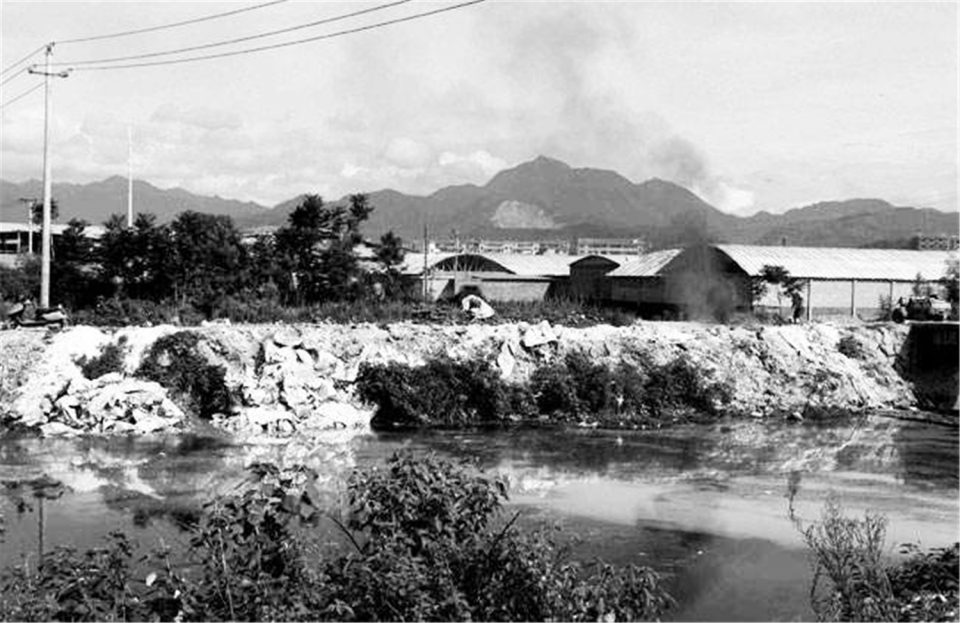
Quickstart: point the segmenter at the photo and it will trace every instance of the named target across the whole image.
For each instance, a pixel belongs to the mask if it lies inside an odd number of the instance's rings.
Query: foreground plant
[[[960,543],[923,553],[916,545],[904,545],[901,550],[910,557],[898,564],[889,567],[885,554],[886,518],[868,511],[863,519],[844,517],[840,504],[831,497],[824,507],[821,520],[803,528],[794,516],[794,521],[801,530],[805,543],[812,553],[814,576],[810,591],[811,604],[819,620],[834,621],[955,621],[960,611],[960,596],[958,558]]]
[[[506,482],[485,476],[468,465],[398,453],[382,468],[356,472],[348,481],[343,518],[322,514],[313,493],[314,472],[301,468],[285,471],[261,463],[251,468],[252,482],[243,492],[209,503],[191,529],[190,548],[184,553],[163,549],[136,560],[130,542],[121,535],[113,535],[110,546],[82,553],[63,548],[45,556],[38,570],[20,568],[7,572],[0,587],[0,618],[19,620],[570,620],[580,621],[657,619],[672,603],[655,571],[644,567],[617,568],[600,562],[585,565],[571,560],[555,529],[521,530],[516,515],[505,518]],[[328,521],[342,534],[345,546],[322,558],[315,540],[319,521]]]

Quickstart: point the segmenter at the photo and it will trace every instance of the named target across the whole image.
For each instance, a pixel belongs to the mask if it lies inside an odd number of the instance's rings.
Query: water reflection
[[[870,508],[889,515],[891,542],[922,540],[925,547],[955,541],[957,530],[958,449],[957,428],[880,417],[833,426],[787,425],[769,422],[729,422],[713,426],[689,426],[660,431],[516,430],[368,435],[348,442],[323,443],[313,440],[235,445],[222,436],[204,434],[146,440],[89,438],[68,440],[0,439],[0,481],[21,481],[44,476],[62,481],[68,489],[62,498],[44,503],[46,548],[61,544],[90,548],[112,529],[126,529],[146,547],[180,541],[205,499],[232,490],[245,476],[245,466],[255,461],[308,464],[328,477],[321,484],[332,500],[351,468],[379,463],[399,448],[476,460],[483,468],[506,475],[512,483],[511,500],[528,522],[559,522],[582,540],[574,549],[576,556],[652,565],[674,576],[674,590],[684,607],[673,615],[681,619],[783,619],[811,617],[805,600],[809,569],[790,516],[791,508],[804,520],[816,519],[827,493],[837,493],[851,513]],[[7,518],[7,536],[0,544],[0,563],[8,563],[37,548],[37,514],[17,515],[12,495],[0,496],[0,509]]]

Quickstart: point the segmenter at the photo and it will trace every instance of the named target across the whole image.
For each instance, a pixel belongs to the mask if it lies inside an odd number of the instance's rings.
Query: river
[[[76,439],[0,438],[0,480],[11,482],[45,475],[63,482],[68,489],[59,499],[43,501],[43,524],[36,499],[31,512],[17,514],[10,489],[0,500],[7,531],[0,545],[0,562],[10,564],[35,555],[40,528],[47,548],[60,544],[90,547],[112,529],[124,529],[145,546],[186,540],[176,520],[215,494],[228,492],[243,478],[244,466],[257,459],[316,465],[327,477],[323,485],[332,497],[351,468],[380,463],[398,449],[476,459],[485,470],[507,476],[511,484],[510,506],[521,511],[525,524],[554,523],[578,538],[574,556],[650,565],[670,575],[670,589],[680,604],[667,618],[675,620],[812,620],[808,597],[811,569],[797,529],[788,518],[788,483],[796,484],[795,510],[804,522],[817,519],[827,495],[835,495],[850,515],[873,509],[889,517],[888,542],[893,555],[899,542],[918,542],[924,547],[944,546],[958,539],[958,437],[956,423],[923,423],[924,413],[876,414],[840,425],[823,426],[754,421],[677,427],[666,430],[625,432],[545,429],[367,434],[342,443],[234,442],[215,436],[198,434],[150,439]]]

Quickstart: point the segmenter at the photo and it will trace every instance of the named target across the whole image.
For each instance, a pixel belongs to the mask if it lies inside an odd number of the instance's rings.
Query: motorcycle
[[[55,327],[60,330],[67,324],[68,318],[66,311],[60,306],[49,308],[36,308],[33,314],[33,318],[26,318],[27,306],[22,303],[18,303],[12,307],[7,312],[7,319],[10,326],[14,328],[23,327]]]

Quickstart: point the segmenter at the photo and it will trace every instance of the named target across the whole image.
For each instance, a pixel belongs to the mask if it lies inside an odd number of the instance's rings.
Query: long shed
[[[758,276],[765,266],[782,266],[794,277],[807,281],[804,293],[807,317],[817,316],[844,315],[872,318],[878,316],[882,304],[910,296],[918,281],[938,291],[940,279],[946,274],[949,261],[956,261],[958,254],[946,251],[908,250],[735,245],[717,245],[716,249],[731,259],[747,275]],[[777,300],[774,292],[770,292],[760,301],[761,305],[775,306],[782,302]]]
[[[691,316],[723,316],[732,311],[749,309],[752,305],[751,282],[761,274],[765,266],[778,266],[787,270],[791,276],[805,281],[802,293],[807,318],[844,315],[871,318],[879,315],[882,305],[910,296],[918,280],[937,290],[951,260],[956,261],[956,253],[937,251],[737,245],[720,244],[668,250],[648,254],[609,272],[611,302],[636,304],[640,310],[667,309]],[[777,296],[775,287],[769,289],[757,303],[764,307],[790,306],[790,300]]]
[[[457,297],[465,293],[473,293],[493,301],[533,301],[566,294],[570,273],[570,264],[581,257],[557,254],[534,255],[499,253],[462,253],[437,256],[435,261],[428,255],[426,276],[422,274],[423,259],[418,264],[414,258],[412,267],[405,272],[420,283],[427,282],[427,296],[433,300]]]

